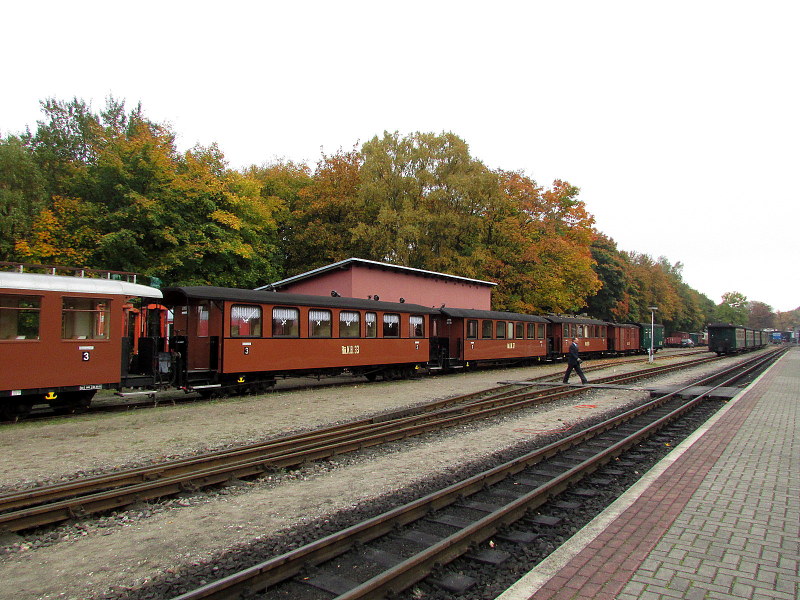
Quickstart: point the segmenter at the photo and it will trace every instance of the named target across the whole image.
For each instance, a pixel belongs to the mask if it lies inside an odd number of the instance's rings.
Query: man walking
[[[573,369],[574,369],[579,376],[583,385],[588,382],[581,368],[580,363],[582,362],[579,356],[578,338],[574,337],[569,349],[569,352],[567,358],[568,366],[563,379],[563,383],[568,383],[569,378]]]

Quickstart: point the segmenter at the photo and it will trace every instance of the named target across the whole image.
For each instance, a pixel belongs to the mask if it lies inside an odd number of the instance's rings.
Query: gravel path
[[[188,495],[159,504],[138,506],[117,515],[62,526],[37,537],[3,536],[0,541],[0,599],[104,598],[139,586],[152,578],[212,559],[223,549],[240,546],[257,538],[268,539],[297,524],[324,521],[325,517],[437,475],[506,448],[560,431],[648,397],[647,392],[589,389],[580,397],[426,437],[371,450],[207,494]],[[0,428],[0,486],[9,489],[136,465],[250,442],[491,387],[499,381],[523,379],[564,370],[562,365],[486,371],[378,384],[362,384],[160,408],[127,413],[81,417],[47,423],[30,423]],[[659,385],[685,379],[687,375],[663,378]],[[621,366],[605,370],[602,374],[631,369]]]

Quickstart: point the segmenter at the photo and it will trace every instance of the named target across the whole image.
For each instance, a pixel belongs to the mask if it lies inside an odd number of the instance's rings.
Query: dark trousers
[[[567,369],[564,375],[563,382],[568,383],[569,378],[573,370],[573,368],[580,378],[582,383],[587,383],[587,379],[584,374],[579,364],[569,364]]]

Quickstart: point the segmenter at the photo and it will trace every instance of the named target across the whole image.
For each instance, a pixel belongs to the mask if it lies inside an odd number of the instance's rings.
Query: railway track
[[[653,434],[700,405],[711,390],[732,385],[775,358],[778,353],[769,353],[749,360],[629,411],[426,496],[306,545],[181,595],[175,600],[190,600],[239,598],[274,586],[277,597],[312,598],[321,590],[336,595],[337,600],[375,599],[394,596],[430,575],[436,569],[465,554],[475,561],[502,562],[501,553],[475,550],[493,536],[503,536],[510,526]],[[708,392],[688,401],[679,398],[682,391],[696,385],[712,385]],[[470,584],[455,578],[445,583],[455,589]]]
[[[20,531],[124,507],[137,502],[155,499],[234,481],[364,448],[423,434],[471,421],[521,409],[583,391],[585,386],[558,386],[544,390],[525,385],[508,384],[486,391],[438,401],[413,410],[405,410],[370,419],[355,421],[310,432],[140,468],[0,495],[0,530]],[[622,383],[716,360],[715,356],[673,365],[652,367],[631,373],[596,379],[597,383]]]

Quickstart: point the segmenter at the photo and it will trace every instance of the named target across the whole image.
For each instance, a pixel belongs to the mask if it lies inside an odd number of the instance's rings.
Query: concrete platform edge
[[[777,361],[734,397],[719,411],[650,470],[635,484],[606,509],[580,530],[558,549],[499,596],[495,600],[527,600],[551,579],[626,510],[674,463],[768,373],[777,365]]]

